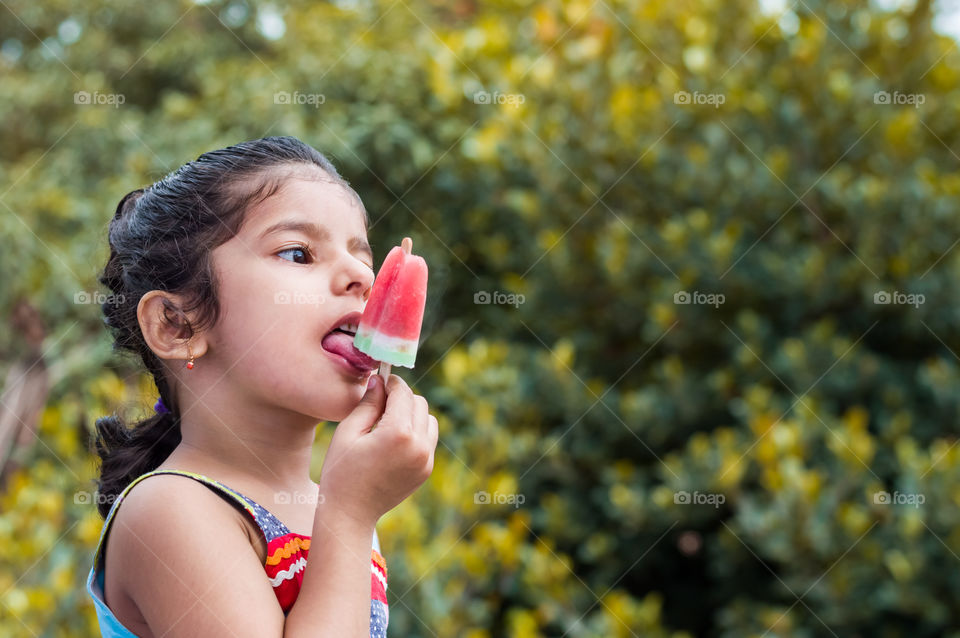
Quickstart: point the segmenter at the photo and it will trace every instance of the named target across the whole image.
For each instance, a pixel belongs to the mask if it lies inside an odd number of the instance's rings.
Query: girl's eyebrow
[[[316,223],[302,220],[289,219],[278,222],[270,226],[259,235],[259,240],[273,233],[284,231],[298,231],[319,241],[329,241],[332,236],[326,227]],[[353,251],[361,251],[373,258],[373,252],[366,238],[359,235],[350,239],[348,243],[349,249]]]

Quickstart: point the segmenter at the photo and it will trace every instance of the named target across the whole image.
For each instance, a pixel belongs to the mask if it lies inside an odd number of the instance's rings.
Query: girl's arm
[[[139,608],[152,636],[168,638],[222,637],[245,638],[281,638],[284,633],[284,616],[264,571],[263,565],[233,507],[210,489],[190,479],[173,475],[160,475],[138,484],[126,496],[117,511],[111,530],[106,572],[111,579],[118,577],[121,591]],[[136,634],[145,635],[141,627],[129,626]],[[108,598],[107,603],[116,610],[116,601]]]
[[[140,610],[152,635],[167,638],[224,637],[234,638],[368,637],[370,633],[371,548],[374,524],[364,524],[318,503],[308,563],[298,601],[285,618],[243,524],[238,522],[235,509],[217,494],[194,481],[176,476],[157,476],[136,486],[126,495],[113,523],[107,573],[120,578],[121,588]]]
[[[431,473],[438,436],[438,423],[424,398],[415,394],[398,375],[390,375],[385,389],[381,382],[370,387],[354,411],[338,425],[324,460],[309,556],[300,592],[288,616],[284,638],[364,638],[370,636],[371,590],[371,547],[375,522],[385,513],[401,502],[421,485]]]
[[[327,503],[318,503],[312,534],[309,557],[298,598],[287,615],[283,638],[323,638],[327,636],[341,638],[370,637],[371,591],[371,552],[374,522],[362,522],[345,515]]]

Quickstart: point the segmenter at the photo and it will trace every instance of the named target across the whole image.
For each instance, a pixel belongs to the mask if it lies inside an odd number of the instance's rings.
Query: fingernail
[[[379,381],[379,375],[373,374],[368,381],[367,389],[372,389],[376,387]]]

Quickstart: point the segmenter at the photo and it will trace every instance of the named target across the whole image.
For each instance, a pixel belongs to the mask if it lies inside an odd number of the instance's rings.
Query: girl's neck
[[[192,440],[184,433],[183,440],[157,469],[173,469],[189,471],[204,475],[228,485],[259,484],[274,492],[285,491],[308,490],[315,484],[310,476],[311,449],[312,437],[305,448],[291,449],[291,445],[261,446],[235,437],[232,442],[222,439],[211,445]]]
[[[180,422],[181,442],[163,464],[165,468],[191,470],[198,467],[197,473],[210,472],[210,477],[226,483],[229,479],[237,484],[259,485],[273,492],[301,490],[314,485],[310,476],[312,452],[318,420],[257,401],[237,387],[220,384],[198,376],[198,388],[178,402],[183,410]],[[207,375],[215,374],[211,365]]]

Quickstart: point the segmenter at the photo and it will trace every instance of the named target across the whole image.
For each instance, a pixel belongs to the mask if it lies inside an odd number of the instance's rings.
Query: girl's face
[[[217,323],[207,334],[208,346],[202,365],[215,366],[234,401],[254,409],[282,413],[287,411],[319,420],[341,421],[357,404],[364,393],[369,376],[377,370],[360,370],[322,346],[323,338],[345,321],[356,324],[374,279],[373,256],[366,238],[363,209],[355,197],[339,184],[291,177],[277,193],[248,210],[239,234],[213,250],[213,262],[218,281],[220,313]]]

